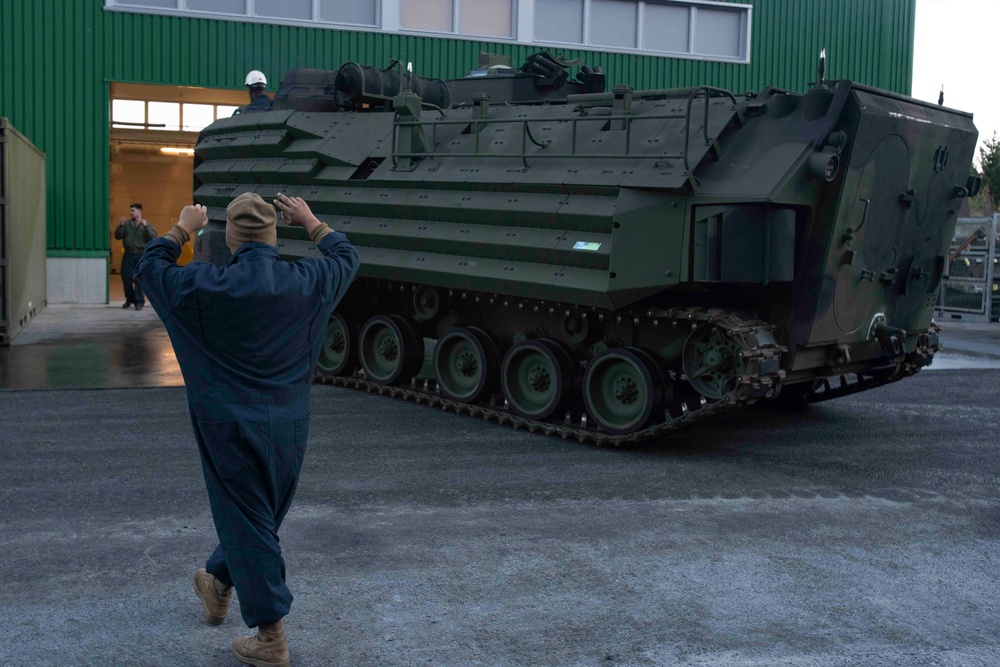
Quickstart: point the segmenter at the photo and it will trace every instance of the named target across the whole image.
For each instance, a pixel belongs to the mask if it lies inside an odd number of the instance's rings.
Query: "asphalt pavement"
[[[282,530],[290,586],[297,597],[286,623],[294,666],[461,666],[719,665],[723,666],[1000,665],[998,570],[1000,439],[1000,324],[947,323],[934,365],[910,380],[793,412],[753,408],[639,447],[604,449],[531,434],[393,399],[327,386],[314,387],[310,445],[297,498]],[[244,631],[236,605],[223,627],[203,626],[189,579],[216,543],[179,373],[167,336],[150,308],[138,312],[113,306],[48,306],[0,355],[0,585],[0,666],[237,665],[228,650],[232,638]]]
[[[297,498],[282,530],[289,583],[296,597],[286,624],[294,666],[530,666],[719,665],[725,666],[1000,665],[1000,554],[1000,404],[1000,369],[922,372],[907,381],[789,413],[754,408],[637,448],[599,448],[523,432],[377,395],[325,386],[314,387],[312,432]],[[236,605],[222,627],[204,626],[189,579],[214,546],[214,535],[182,387],[89,390],[53,389],[0,392],[0,554],[0,665],[235,666],[229,642],[244,630]]]

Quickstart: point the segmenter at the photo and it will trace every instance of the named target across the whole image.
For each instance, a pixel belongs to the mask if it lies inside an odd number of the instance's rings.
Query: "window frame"
[[[321,0],[311,0],[311,19],[306,20],[255,15],[255,0],[245,0],[245,12],[241,14],[214,12],[187,8],[187,0],[176,0],[177,8],[163,8],[129,5],[129,0],[104,0],[104,11],[181,16],[242,22],[275,24],[326,29],[345,29],[366,32],[393,33],[431,37],[442,37],[517,44],[536,47],[569,48],[611,53],[739,64],[751,64],[754,6],[749,2],[725,2],[718,0],[622,0],[636,3],[636,47],[605,46],[593,42],[590,35],[591,0],[583,0],[583,39],[579,42],[562,42],[536,38],[534,33],[536,0],[511,0],[511,37],[501,37],[459,32],[461,24],[461,0],[453,0],[452,29],[447,32],[404,28],[401,24],[402,0],[375,0],[375,24],[359,24],[321,20]],[[665,51],[648,49],[642,47],[645,8],[648,4],[680,6],[691,9],[688,28],[689,51]],[[696,29],[698,11],[701,7],[738,12],[740,16],[739,57],[697,53]]]
[[[226,12],[217,12],[188,8],[186,0],[176,0],[177,8],[163,8],[131,5],[127,0],[104,0],[104,10],[111,11],[176,16],[183,16],[191,18],[204,18],[242,22],[249,22],[312,27],[334,28],[339,27],[369,31],[380,31],[380,19],[383,3],[395,1],[393,0],[375,0],[375,23],[371,24],[326,21],[321,19],[321,0],[310,0],[310,19],[286,18],[261,15],[256,14],[255,0],[245,0],[245,11],[241,14]]]
[[[204,128],[193,130],[186,129],[184,121],[184,104],[195,104],[213,107],[213,122],[229,116],[219,116],[219,107],[231,107],[232,105],[210,102],[190,102],[183,100],[173,100],[149,98],[127,97],[116,97],[111,97],[111,102],[109,106],[109,127],[113,130],[141,130],[157,132],[184,132],[196,134]],[[158,125],[149,124],[149,103],[178,104],[178,124],[177,128]],[[139,103],[143,105],[143,123],[120,120],[116,121],[114,115],[114,105],[115,101],[121,101]]]
[[[461,10],[462,0],[452,0],[452,30],[447,32],[408,28],[398,25],[398,31],[402,33],[435,36],[444,36],[506,42],[517,42],[519,6],[524,0],[509,0],[511,7],[510,23],[511,27],[511,34],[505,37],[501,36],[461,32]],[[396,3],[401,17],[402,11],[402,3],[407,0],[382,0],[382,4]]]
[[[537,45],[547,45],[563,48],[580,48],[611,53],[618,53],[742,64],[750,64],[751,60],[753,5],[743,3],[717,2],[710,0],[620,0],[638,5],[636,13],[636,47],[607,46],[593,42],[590,32],[593,0],[583,0],[583,40],[579,42],[563,42],[541,39],[533,39],[531,43]],[[689,46],[689,51],[666,51],[644,48],[642,44],[645,22],[645,7],[650,4],[682,7],[694,10],[689,13],[687,30]],[[740,13],[740,41],[738,48],[741,55],[736,57],[698,53],[696,36],[698,11],[700,7],[733,11]]]

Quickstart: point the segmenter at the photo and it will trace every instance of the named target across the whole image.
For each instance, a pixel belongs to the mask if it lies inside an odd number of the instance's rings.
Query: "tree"
[[[968,205],[968,215],[971,217],[989,217],[996,209],[992,193],[988,185],[983,181],[977,196],[969,198]],[[973,175],[983,176],[977,172]]]
[[[991,138],[985,141],[979,152],[983,190],[987,191],[992,212],[1000,208],[1000,139],[994,131]]]

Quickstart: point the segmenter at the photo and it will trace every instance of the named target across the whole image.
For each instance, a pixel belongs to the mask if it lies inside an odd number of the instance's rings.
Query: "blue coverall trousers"
[[[296,488],[308,438],[308,387],[304,387],[304,395],[279,403],[189,403],[212,512],[220,543],[206,562],[206,570],[224,584],[236,586],[243,618],[249,627],[276,621],[288,614],[293,597],[285,583],[285,568],[277,533],[291,503]]]

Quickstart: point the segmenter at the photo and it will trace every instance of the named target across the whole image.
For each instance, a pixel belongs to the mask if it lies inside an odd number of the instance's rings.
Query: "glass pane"
[[[592,0],[591,7],[590,30],[590,43],[597,45],[633,48],[637,46],[637,22],[638,4],[633,0]]]
[[[312,0],[256,0],[254,6],[256,15],[280,18],[304,20],[312,20]]]
[[[246,0],[187,0],[186,7],[191,10],[218,13],[244,15],[246,14]]]
[[[178,0],[120,0],[115,4],[120,5],[161,8],[166,8],[177,9],[178,5]]]
[[[376,25],[376,0],[321,0],[320,9],[320,18],[324,21],[372,26]]]
[[[237,106],[223,105],[216,105],[216,119],[229,117],[232,116],[235,111],[238,107]]]
[[[130,127],[130,125],[118,125],[123,123],[136,124],[135,127],[144,126],[145,120],[145,102],[136,100],[122,100],[116,99],[112,101],[112,120],[116,127]]]
[[[512,37],[512,9],[511,0],[460,0],[460,33],[466,35],[480,35],[485,36]]]
[[[180,112],[180,104],[171,102],[148,102],[148,117],[149,129],[158,130],[179,130]]]
[[[641,46],[645,50],[681,53],[690,53],[689,30],[690,8],[677,6],[655,4],[647,2],[645,6],[643,25],[643,41]]]
[[[401,17],[400,24],[404,29],[425,30],[439,32],[453,32],[453,0],[401,0]]]
[[[741,52],[741,37],[742,11],[710,9],[699,6],[696,10],[695,26],[694,52],[700,55],[711,55],[738,58],[744,56]]]
[[[215,119],[215,110],[213,105],[209,104],[184,103],[182,108],[183,114],[183,131],[197,132],[213,122]]]
[[[536,0],[535,5],[534,30],[535,41],[549,42],[583,43],[583,0]]]

